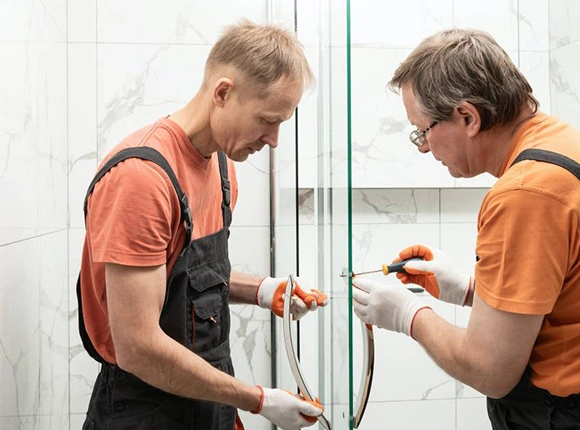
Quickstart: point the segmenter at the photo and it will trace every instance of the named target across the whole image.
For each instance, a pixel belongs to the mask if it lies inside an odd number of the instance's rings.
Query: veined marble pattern
[[[68,304],[68,291],[66,279],[67,268],[66,259],[67,251],[66,230],[0,248],[3,264],[3,280],[0,284],[0,294],[2,298],[0,333],[0,374],[4,385],[0,397],[0,417],[11,417],[16,420],[40,422],[37,416],[45,415],[44,422],[51,422],[56,426],[47,428],[62,428],[63,422],[68,423],[68,331],[66,311]]]
[[[25,0],[19,1],[9,0],[0,3],[0,42],[10,41],[15,42],[64,42],[66,39],[66,14],[67,0],[52,0],[48,1],[34,0]]]
[[[151,43],[178,44],[213,44],[218,37],[224,25],[234,23],[242,18],[247,18],[259,23],[264,23],[267,19],[267,0],[254,0],[237,3],[220,0],[211,2],[179,0],[162,3],[133,0],[121,2],[106,0],[99,2],[97,13],[97,22],[98,40],[104,42]]]
[[[580,80],[578,72],[580,69],[580,62],[578,54],[580,53],[580,42],[577,41],[550,52],[551,107],[553,114],[577,127],[580,127]]]
[[[550,21],[549,26],[550,50],[554,50],[580,40],[580,30],[577,23],[580,18],[580,4],[574,0],[553,0],[549,2],[549,17]]]
[[[97,44],[82,43],[84,44],[71,43],[68,47],[68,139],[69,143],[68,154],[68,169],[69,187],[68,191],[69,203],[69,224],[71,228],[84,228],[83,202],[88,187],[97,169]]]
[[[2,233],[2,237],[10,236],[11,241],[24,239],[31,230],[46,232],[66,228],[66,154],[67,148],[66,123],[66,46],[61,43],[29,43],[7,42],[1,44],[5,56],[12,59],[0,70],[0,95],[5,102],[0,108],[0,194],[6,203],[0,207],[1,231],[12,230],[10,235]]]
[[[550,12],[550,5],[555,2],[548,0],[518,0],[519,26],[519,49],[522,51],[542,51],[547,52],[550,48],[550,34],[549,30]]]

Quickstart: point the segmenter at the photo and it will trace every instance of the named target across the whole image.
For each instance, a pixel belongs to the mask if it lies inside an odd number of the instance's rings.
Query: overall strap
[[[220,151],[218,153],[219,167],[221,179],[222,195],[222,206],[223,224],[224,228],[229,228],[232,220],[232,213],[230,205],[231,201],[231,193],[230,182],[228,178],[228,170],[227,159],[224,153]]]
[[[105,164],[97,173],[89,186],[84,202],[83,210],[86,220],[88,199],[98,181],[111,169],[119,163],[129,158],[138,158],[148,160],[153,162],[163,169],[171,181],[178,196],[181,212],[181,222],[186,222],[186,241],[185,246],[188,246],[191,241],[193,226],[191,212],[187,198],[180,185],[171,167],[163,155],[153,148],[140,146],[128,148],[121,150],[105,163]]]
[[[580,164],[570,158],[560,154],[550,151],[538,149],[526,149],[519,154],[510,166],[510,167],[519,162],[525,160],[532,160],[546,162],[560,166],[564,168],[573,174],[580,180]]]

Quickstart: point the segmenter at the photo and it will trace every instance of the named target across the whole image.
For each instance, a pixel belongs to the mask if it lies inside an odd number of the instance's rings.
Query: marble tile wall
[[[9,0],[0,3],[0,46],[6,60],[0,73],[0,173],[0,307],[0,429],[80,429],[98,366],[85,353],[77,333],[77,312],[74,291],[84,233],[81,205],[85,190],[101,158],[127,133],[185,104],[200,84],[202,62],[222,26],[243,16],[265,23],[273,3],[276,17],[286,21],[292,14],[287,2],[259,0],[241,2],[172,0],[168,2],[89,0]],[[474,26],[491,32],[527,74],[543,107],[579,126],[578,38],[575,26],[580,10],[574,0],[454,0],[390,2],[352,1],[354,194],[353,199],[353,250],[355,267],[374,267],[412,241],[427,241],[446,250],[467,271],[472,270],[476,212],[491,178],[455,182],[431,159],[419,156],[405,142],[409,130],[399,97],[383,88],[397,63],[426,35],[449,26]],[[364,428],[488,430],[483,396],[446,376],[412,341],[399,335],[377,332],[377,351],[381,359]],[[236,269],[258,274],[269,272],[269,156],[265,151],[238,165],[240,196],[231,237],[232,260]],[[316,184],[318,121],[319,95],[316,91],[305,98],[299,110],[300,187],[300,258],[279,253],[277,273],[286,274],[299,264],[301,277],[316,280],[320,232],[316,224],[318,212],[312,187]],[[249,383],[270,384],[271,343],[269,313],[251,306],[233,306],[232,342],[238,377]],[[344,2],[332,1],[329,6],[335,19],[332,34],[333,87],[324,90],[344,88]],[[320,58],[316,1],[299,0],[300,22],[299,34],[316,71]],[[328,323],[328,314],[304,319],[301,348],[310,364],[305,366],[309,381],[320,380],[317,326]],[[278,237],[294,255],[296,236],[292,219],[284,219],[280,213]],[[466,325],[469,310],[449,308],[424,297],[449,321]],[[279,150],[279,160],[291,159],[294,123],[287,125]],[[259,417],[243,414],[247,429],[270,430],[269,424]],[[335,145],[344,146],[344,120],[338,116],[333,124]],[[338,423],[346,407],[337,392],[336,401],[327,406]],[[334,365],[343,369],[347,351],[336,350],[333,357]],[[289,173],[295,166],[284,162],[280,168]],[[331,96],[344,105],[344,92]],[[286,198],[280,195],[279,205],[288,209]],[[335,175],[344,167],[338,159]],[[316,391],[329,388],[315,383]],[[360,364],[355,354],[355,375]],[[356,330],[355,345],[361,341]]]
[[[68,325],[67,240],[67,96],[66,0],[43,2],[35,0],[11,1],[0,2],[0,50],[3,59],[0,73],[0,209],[0,388],[0,429],[69,429]]]

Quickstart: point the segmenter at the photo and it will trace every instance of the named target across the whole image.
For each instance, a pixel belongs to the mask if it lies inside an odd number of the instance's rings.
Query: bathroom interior
[[[580,28],[580,3],[574,0],[277,0],[215,1],[3,0],[0,4],[0,47],[4,60],[0,72],[0,328],[0,429],[80,430],[99,365],[85,353],[78,334],[75,289],[84,235],[82,204],[85,191],[103,156],[126,134],[183,106],[200,86],[205,58],[223,27],[245,17],[257,23],[278,23],[293,29],[304,46],[317,80],[315,89],[305,94],[293,118],[282,126],[278,149],[261,151],[236,166],[240,191],[229,240],[232,265],[236,271],[285,277],[291,274],[330,295],[330,305],[291,324],[292,340],[308,387],[325,405],[325,415],[335,430],[358,429],[490,430],[484,396],[445,374],[411,338],[375,328],[372,346],[352,310],[348,272],[377,269],[409,244],[426,243],[445,250],[465,272],[473,272],[477,214],[481,200],[495,178],[453,179],[433,157],[421,155],[407,139],[411,130],[400,96],[385,87],[396,67],[424,37],[448,27],[472,27],[490,32],[531,82],[542,112],[554,114],[580,128]],[[257,306],[233,305],[231,339],[236,376],[247,383],[297,390],[286,348],[283,321]],[[449,322],[465,327],[470,310],[447,305],[420,293],[421,298]],[[360,423],[356,422],[370,349],[375,352],[372,385]],[[247,430],[271,430],[273,426],[260,416],[241,413]],[[370,274],[385,283],[398,283],[396,278]]]

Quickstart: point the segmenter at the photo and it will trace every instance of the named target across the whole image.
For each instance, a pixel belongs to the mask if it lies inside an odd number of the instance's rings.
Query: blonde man
[[[202,87],[186,106],[176,112],[127,136],[106,158],[90,186],[85,201],[86,236],[78,285],[80,333],[87,351],[103,365],[94,388],[83,429],[169,429],[230,430],[243,428],[235,408],[259,413],[282,429],[292,430],[312,425],[323,411],[321,405],[277,389],[250,386],[234,378],[229,345],[230,301],[257,304],[281,315],[283,285],[279,279],[254,277],[231,271],[227,244],[232,213],[238,194],[233,161],[242,161],[267,146],[276,148],[280,124],[291,117],[306,87],[314,80],[301,46],[292,33],[277,27],[244,22],[227,29],[208,55]],[[297,289],[293,307],[296,318],[327,303],[325,294],[304,287]]]
[[[417,128],[409,138],[421,153],[430,153],[447,168],[453,177],[471,177],[487,172],[499,179],[485,196],[479,213],[475,276],[458,272],[445,252],[422,245],[411,246],[400,252],[399,259],[423,257],[405,265],[406,272],[398,275],[402,282],[419,284],[438,299],[454,304],[472,306],[470,321],[465,330],[449,324],[405,289],[395,286],[384,286],[362,278],[353,281],[361,290],[354,290],[355,311],[365,322],[413,336],[448,374],[488,396],[488,413],[494,429],[567,429],[580,427],[580,227],[580,133],[567,123],[538,111],[538,104],[526,79],[489,34],[480,31],[454,29],[433,35],[422,42],[397,69],[390,83],[391,88],[400,89],[409,120]]]

